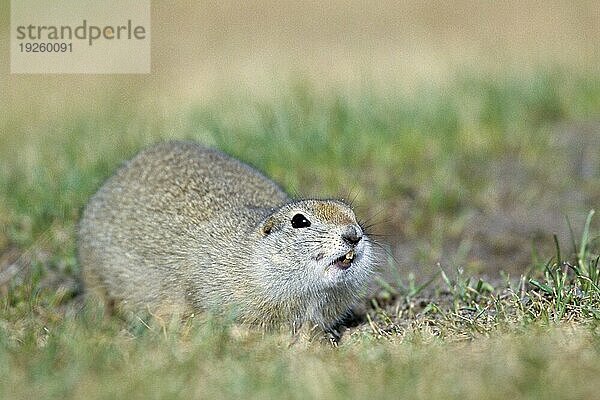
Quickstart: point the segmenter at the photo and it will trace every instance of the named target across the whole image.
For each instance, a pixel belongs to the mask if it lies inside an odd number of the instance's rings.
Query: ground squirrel
[[[144,150],[118,170],[91,199],[83,213],[78,232],[78,253],[87,289],[124,310],[150,310],[157,313],[208,310],[233,310],[240,321],[265,326],[279,326],[286,324],[297,327],[305,323],[317,324],[326,331],[331,330],[365,292],[374,269],[373,244],[349,206],[338,200],[293,200],[273,182],[251,167],[220,152],[189,142],[168,142]]]

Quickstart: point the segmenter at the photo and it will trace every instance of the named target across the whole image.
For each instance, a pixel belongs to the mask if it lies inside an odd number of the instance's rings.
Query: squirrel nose
[[[353,225],[349,225],[342,234],[341,236],[348,244],[355,245],[362,239],[362,230],[359,228]]]

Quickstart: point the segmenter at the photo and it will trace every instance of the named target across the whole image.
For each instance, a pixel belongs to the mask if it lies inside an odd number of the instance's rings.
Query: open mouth
[[[332,265],[340,269],[344,270],[350,267],[352,263],[355,258],[356,254],[354,250],[351,250],[347,252],[347,253],[336,259],[332,262]]]

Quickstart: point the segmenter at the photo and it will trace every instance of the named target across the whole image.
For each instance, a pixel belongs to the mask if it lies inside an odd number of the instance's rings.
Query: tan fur
[[[187,142],[172,142],[157,145],[140,153],[112,176],[91,199],[83,214],[78,230],[78,253],[88,291],[128,312],[146,311],[160,315],[205,310],[234,313],[240,321],[267,326],[284,323],[299,326],[308,321],[327,329],[332,327],[364,292],[373,270],[372,245],[366,234],[355,247],[342,239],[342,234],[350,228],[362,233],[352,210],[342,202],[333,200],[307,200],[293,201],[274,183],[252,168],[220,152]],[[351,248],[355,248],[357,257],[349,268],[342,270],[331,265],[334,259],[347,253]],[[291,226],[291,218],[299,212],[312,222],[310,227],[296,229]]]

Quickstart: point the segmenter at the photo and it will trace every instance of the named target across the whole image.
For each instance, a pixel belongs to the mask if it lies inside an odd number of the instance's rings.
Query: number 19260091
[[[21,52],[34,53],[57,53],[72,52],[72,43],[47,43],[29,42],[24,43],[19,43],[19,47]]]

